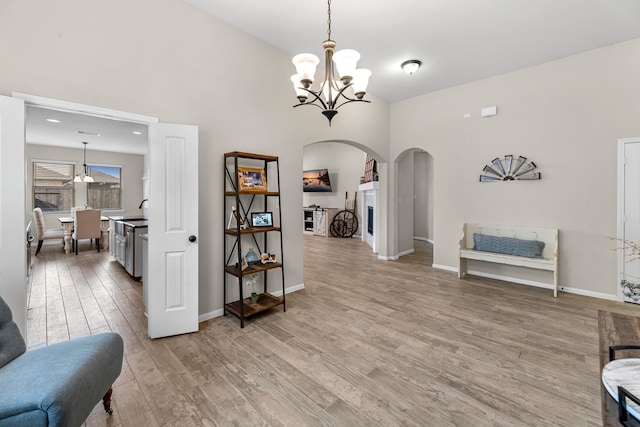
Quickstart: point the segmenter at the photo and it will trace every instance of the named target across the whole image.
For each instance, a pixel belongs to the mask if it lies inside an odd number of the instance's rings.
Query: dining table
[[[72,235],[74,227],[75,218],[71,216],[67,217],[58,217],[58,220],[63,227],[64,231],[64,247],[65,253],[71,253],[71,245]],[[101,216],[101,235],[100,242],[102,251],[109,249],[109,218],[105,216]]]

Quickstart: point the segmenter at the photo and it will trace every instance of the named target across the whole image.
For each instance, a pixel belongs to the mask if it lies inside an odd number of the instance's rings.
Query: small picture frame
[[[272,212],[251,212],[251,227],[273,227],[273,219]]]
[[[240,191],[245,192],[267,192],[267,183],[264,169],[253,167],[238,167],[237,172]]]

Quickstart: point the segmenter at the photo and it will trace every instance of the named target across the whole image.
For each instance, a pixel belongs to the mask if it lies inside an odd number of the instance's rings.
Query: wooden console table
[[[639,317],[605,311],[600,310],[598,318],[599,340],[600,373],[605,364],[609,362],[609,346],[613,345],[632,344],[640,344],[640,319]],[[600,381],[601,385],[602,418],[604,427],[619,427],[617,403],[612,399]],[[633,357],[638,357],[638,350],[633,353]],[[620,355],[624,355],[624,351],[620,351]]]

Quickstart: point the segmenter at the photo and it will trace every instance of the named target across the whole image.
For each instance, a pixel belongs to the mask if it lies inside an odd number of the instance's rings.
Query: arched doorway
[[[411,148],[400,153],[394,162],[395,175],[395,198],[396,202],[394,206],[395,213],[396,241],[394,245],[395,251],[399,257],[414,252],[416,242],[432,245],[433,241],[434,208],[433,204],[434,182],[434,158],[425,150],[418,148]]]

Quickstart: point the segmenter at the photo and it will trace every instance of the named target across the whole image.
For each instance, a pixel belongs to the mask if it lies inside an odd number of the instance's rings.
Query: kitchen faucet
[[[147,201],[149,200],[147,199],[143,199],[139,206],[139,209],[142,209],[143,204]]]

